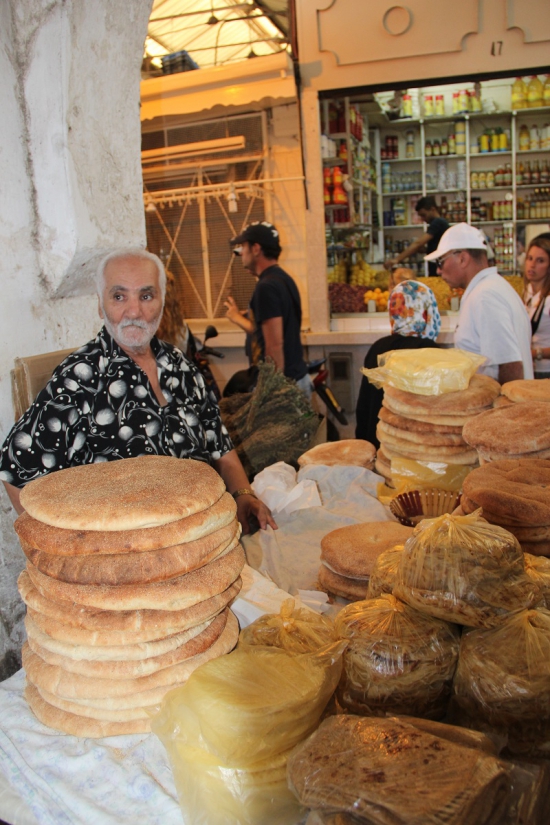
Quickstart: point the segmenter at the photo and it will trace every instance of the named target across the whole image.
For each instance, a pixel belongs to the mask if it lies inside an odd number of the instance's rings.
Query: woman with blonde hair
[[[550,233],[544,233],[531,240],[526,253],[524,269],[524,300],[531,320],[532,334],[532,351],[535,379],[550,378]]]

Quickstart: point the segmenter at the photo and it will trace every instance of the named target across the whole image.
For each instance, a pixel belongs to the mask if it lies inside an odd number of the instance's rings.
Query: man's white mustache
[[[138,320],[131,320],[127,319],[122,321],[118,324],[119,328],[125,328],[130,326],[134,326],[143,329],[148,329],[153,324],[147,324],[147,322]]]

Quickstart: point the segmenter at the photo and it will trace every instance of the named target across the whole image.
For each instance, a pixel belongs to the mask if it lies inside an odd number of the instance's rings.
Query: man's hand
[[[389,271],[395,266],[399,265],[399,261],[395,258],[391,258],[384,261],[384,268]]]
[[[252,334],[254,331],[254,324],[247,316],[246,311],[240,311],[234,299],[230,296],[228,296],[227,300],[223,302],[226,309],[226,316],[230,321],[238,326],[248,334]]]
[[[237,517],[242,526],[243,535],[251,533],[251,519],[257,519],[261,529],[266,529],[268,525],[274,529],[278,529],[277,525],[271,514],[269,508],[260,500],[254,496],[248,495],[243,495],[236,498],[237,508]]]

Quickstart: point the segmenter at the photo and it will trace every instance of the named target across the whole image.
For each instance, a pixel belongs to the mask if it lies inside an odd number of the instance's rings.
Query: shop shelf
[[[409,162],[407,163],[416,162],[420,162],[423,158],[420,156],[416,156],[411,158],[401,158],[385,159],[381,159],[381,163],[400,163]]]
[[[399,230],[406,229],[404,230],[413,229],[423,229],[423,224],[409,224],[407,225],[397,225],[387,226],[387,225],[383,227],[384,231],[389,230]]]

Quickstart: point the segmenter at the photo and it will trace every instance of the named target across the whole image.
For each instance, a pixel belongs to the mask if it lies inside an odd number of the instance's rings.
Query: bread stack
[[[550,379],[542,379],[532,380],[522,379],[508,382],[502,385],[501,390],[502,397],[506,398],[510,403],[537,402],[550,402]]]
[[[27,675],[26,699],[37,717],[46,725],[74,735],[94,737],[150,731],[147,709],[157,704],[167,691],[185,682],[195,667],[232,649],[238,638],[238,623],[227,607],[239,591],[244,557],[239,544],[240,527],[236,519],[236,506],[217,473],[203,462],[151,456],[66,469],[40,478],[25,487],[20,497],[26,511],[15,524],[28,563],[19,580],[19,589],[28,609],[26,623],[28,642],[23,649],[23,662]]]
[[[461,504],[462,509],[467,515],[481,507],[483,511],[483,517],[492,523],[503,527],[517,538],[524,552],[539,556],[550,556],[550,459],[528,459],[508,459],[492,461],[472,471],[465,479]]]
[[[403,391],[385,384],[383,405],[380,412],[377,433],[381,446],[377,453],[376,469],[392,487],[391,460],[399,457],[421,461],[439,462],[454,465],[476,466],[478,460],[476,451],[469,446],[463,436],[463,427],[471,420],[485,410],[490,410],[500,391],[499,383],[487,376],[474,374],[467,389],[438,395],[422,395]]]
[[[480,464],[501,459],[546,459],[550,458],[550,405],[543,401],[517,403],[484,412],[466,424],[463,433],[465,441],[478,453]],[[536,380],[527,383],[538,384]]]
[[[321,589],[330,594],[340,596],[351,601],[361,600],[366,598],[371,573],[378,558],[382,553],[398,544],[403,544],[413,532],[412,528],[390,521],[362,523],[339,528],[325,535],[321,542],[321,565],[318,576],[318,581]]]
[[[298,463],[301,468],[310,465],[324,465],[328,466],[349,465],[364,467],[368,469],[373,469],[376,449],[370,442],[360,439],[344,439],[339,441],[319,444],[302,454],[298,459]]]

